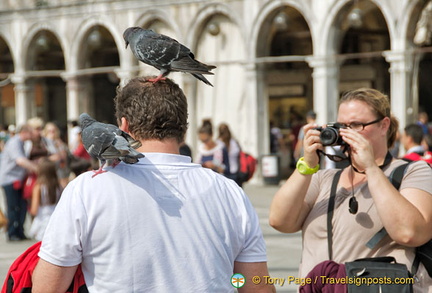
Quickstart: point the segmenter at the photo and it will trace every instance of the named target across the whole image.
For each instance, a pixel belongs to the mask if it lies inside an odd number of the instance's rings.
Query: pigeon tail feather
[[[196,73],[191,73],[194,77],[200,80],[206,84],[212,86],[213,88],[213,86],[202,74]]]
[[[174,71],[178,71],[203,74],[214,75],[214,73],[210,72],[209,71],[217,67],[212,65],[207,65],[196,60],[189,58],[182,58],[182,59],[174,61],[171,64],[171,70]]]

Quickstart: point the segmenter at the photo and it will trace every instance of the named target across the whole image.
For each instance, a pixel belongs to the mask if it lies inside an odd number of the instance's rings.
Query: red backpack
[[[239,181],[242,182],[242,183],[248,181],[253,175],[256,169],[257,160],[251,155],[242,151],[240,151],[239,156],[239,173],[238,171]]]
[[[39,260],[38,253],[42,242],[38,242],[29,248],[15,260],[9,269],[9,270],[0,293],[30,293],[32,289],[32,274]],[[88,293],[83,274],[80,265],[78,267],[71,285],[65,293]]]

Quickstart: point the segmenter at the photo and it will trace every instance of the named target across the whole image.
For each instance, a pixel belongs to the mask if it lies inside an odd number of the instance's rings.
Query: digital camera
[[[328,123],[326,128],[320,127],[315,128],[315,129],[320,131],[320,139],[323,146],[331,146],[342,145],[346,144],[342,139],[341,135],[339,130],[342,128],[346,128],[346,126],[340,123],[335,122],[337,123]]]

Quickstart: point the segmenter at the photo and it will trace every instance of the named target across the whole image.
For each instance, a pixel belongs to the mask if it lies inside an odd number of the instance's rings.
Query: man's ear
[[[125,117],[122,117],[120,121],[121,122],[119,128],[123,131],[129,133],[129,124]]]

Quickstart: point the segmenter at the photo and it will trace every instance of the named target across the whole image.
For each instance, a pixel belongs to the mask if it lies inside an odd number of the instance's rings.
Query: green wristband
[[[306,175],[310,175],[315,173],[319,170],[320,166],[318,163],[314,168],[312,168],[304,161],[304,157],[301,157],[298,161],[296,167],[296,168],[300,174]]]

